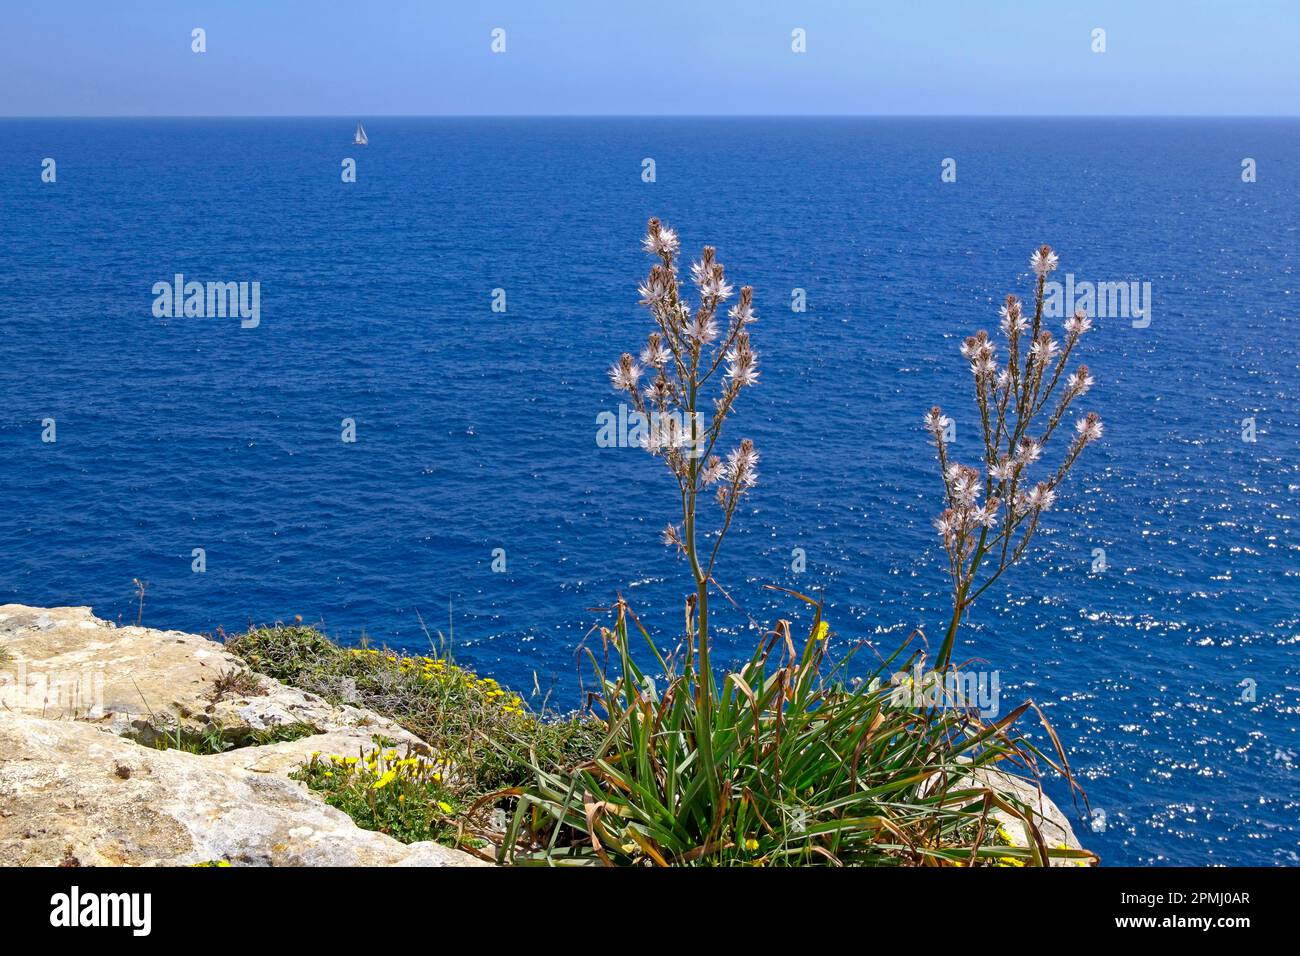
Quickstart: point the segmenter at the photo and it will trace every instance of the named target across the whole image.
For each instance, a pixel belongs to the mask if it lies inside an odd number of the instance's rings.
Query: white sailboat
[[[368,139],[362,123],[358,122],[354,139],[354,145],[358,145],[363,146],[368,144]]]

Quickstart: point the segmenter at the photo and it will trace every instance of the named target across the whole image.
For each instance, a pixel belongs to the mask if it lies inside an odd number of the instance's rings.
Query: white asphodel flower
[[[1029,509],[1045,511],[1049,510],[1054,503],[1056,494],[1046,483],[1040,482],[1027,493],[1024,501]]]
[[[1051,363],[1058,353],[1059,347],[1050,332],[1043,331],[1030,347],[1031,359],[1040,366],[1045,366]]]
[[[954,500],[965,509],[974,506],[981,489],[979,475],[975,470],[964,466],[952,466],[949,470],[951,476],[949,480],[950,490]]]
[[[733,348],[726,353],[727,366],[726,377],[740,387],[748,387],[757,383],[759,375],[756,365],[757,354],[750,350]]]
[[[643,393],[645,398],[656,405],[664,404],[670,399],[672,395],[670,384],[661,374],[651,385],[644,389]]]
[[[995,480],[1000,482],[1009,480],[1014,475],[1016,468],[1016,462],[1003,455],[989,469],[990,476]]]
[[[1018,300],[1009,296],[1007,304],[1001,307],[999,311],[1001,328],[1004,333],[1010,336],[1013,332],[1017,334],[1024,331],[1028,328],[1028,321],[1024,318],[1022,308]]]
[[[674,230],[665,226],[660,226],[656,220],[650,231],[643,240],[643,248],[648,252],[654,254],[666,254],[675,255],[679,247],[679,240]]]
[[[1067,378],[1066,383],[1067,391],[1075,396],[1085,394],[1095,383],[1094,378],[1090,375],[1086,366],[1081,366]]]
[[[1018,446],[1017,457],[1021,464],[1028,464],[1038,460],[1042,452],[1042,447],[1040,443],[1033,439],[1023,439]]]
[[[757,473],[756,466],[759,459],[758,453],[750,440],[746,439],[742,443],[740,447],[730,452],[724,470],[724,476],[728,482],[737,483],[743,488],[753,487],[757,480]]]
[[[661,369],[671,358],[671,352],[655,337],[643,350],[641,354],[641,361],[646,365]]]
[[[706,465],[701,472],[701,479],[703,486],[708,487],[716,483],[723,478],[725,467],[721,459],[716,455],[710,457]]]
[[[726,282],[720,272],[716,271],[698,285],[701,295],[707,298],[714,298],[720,301],[724,301],[731,296],[734,290],[732,285]]]
[[[686,336],[699,342],[704,345],[712,344],[718,337],[720,333],[718,324],[714,315],[708,314],[706,315],[697,315],[685,329]]]
[[[1065,321],[1064,328],[1068,335],[1076,336],[1084,334],[1092,328],[1092,321],[1085,311],[1081,309],[1075,312],[1072,316]]]
[[[633,360],[630,354],[625,353],[616,364],[609,369],[609,376],[616,391],[633,391],[637,389],[642,370]]]
[[[1037,276],[1043,277],[1057,268],[1058,256],[1049,246],[1044,245],[1033,253],[1030,260],[1031,268]]]
[[[670,298],[672,290],[671,279],[662,268],[657,267],[645,281],[638,286],[638,292],[641,297],[640,301],[644,305],[655,305],[667,302]]]
[[[931,433],[936,443],[941,443],[944,432],[951,424],[951,419],[943,415],[939,407],[935,405],[924,417],[924,425],[927,431]]]
[[[1078,420],[1075,425],[1076,432],[1080,441],[1086,444],[1099,439],[1103,433],[1103,425],[1096,413],[1091,413]]]
[[[729,318],[741,326],[747,325],[757,321],[758,318],[751,304],[741,302],[732,307],[728,313]]]
[[[716,263],[710,250],[706,249],[706,255],[704,259],[693,261],[691,265],[691,274],[692,282],[697,286],[699,286],[712,276]]]
[[[977,513],[976,520],[986,528],[992,528],[997,524],[1000,502],[998,498],[992,497],[986,503],[982,511]]]

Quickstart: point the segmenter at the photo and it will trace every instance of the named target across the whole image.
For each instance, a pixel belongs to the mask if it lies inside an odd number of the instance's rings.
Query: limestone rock
[[[1084,849],[1076,837],[1068,819],[1055,803],[1039,790],[1032,781],[999,770],[983,769],[970,775],[981,785],[989,787],[1024,804],[1031,812],[1042,839],[1049,849],[1064,847],[1071,849]],[[1003,827],[1016,846],[1027,846],[1029,841],[1022,821],[996,806],[990,812],[990,818]],[[1085,861],[1065,860],[1053,860],[1051,865],[1056,867],[1086,865]]]
[[[362,828],[289,775],[314,752],[353,754],[376,747],[376,736],[390,745],[428,751],[423,742],[389,719],[363,709],[331,705],[320,698],[262,676],[254,693],[215,700],[212,683],[221,675],[244,667],[218,643],[195,635],[137,627],[118,627],[94,617],[89,608],[39,609],[10,604],[0,610],[0,756],[0,865],[181,865],[224,859],[235,865],[357,865],[446,866],[486,865],[471,855],[432,843],[407,844]],[[178,728],[190,733],[219,732],[247,744],[252,733],[287,724],[307,724],[317,732],[296,740],[241,747],[210,756],[146,745]]]
[[[247,771],[228,760],[142,746],[89,723],[7,714],[0,723],[0,865],[182,865],[225,859],[236,865],[376,866],[397,865],[442,866],[480,865],[472,856],[431,843],[405,845],[381,833],[360,829],[345,814],[323,803],[302,785],[281,776]]]
[[[427,749],[418,738],[387,718],[359,708],[333,705],[316,696],[262,676],[260,692],[214,701],[214,682],[223,674],[246,669],[246,665],[216,642],[194,634],[130,626],[119,627],[95,617],[87,607],[41,609],[12,604],[0,606],[0,643],[12,660],[0,670],[0,706],[13,712],[96,721],[108,725],[114,733],[149,742],[179,727],[190,734],[217,730],[230,739],[285,724],[307,724],[322,732],[343,732],[365,742],[375,735],[422,750]]]

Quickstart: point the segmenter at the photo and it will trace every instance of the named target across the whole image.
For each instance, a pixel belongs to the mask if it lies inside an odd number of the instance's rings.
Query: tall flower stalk
[[[1029,263],[1036,277],[1033,316],[1027,319],[1018,298],[1009,294],[1000,310],[1000,327],[1007,351],[1006,365],[999,365],[996,345],[985,330],[964,340],[959,350],[972,370],[981,426],[982,468],[956,462],[945,436],[951,423],[937,405],[925,416],[925,426],[936,446],[947,506],[935,522],[949,563],[953,597],[952,615],[935,662],[941,670],[949,664],[961,618],[972,603],[1024,554],[1040,523],[1042,514],[1055,504],[1058,488],[1084,448],[1102,435],[1102,423],[1094,411],[1075,420],[1074,433],[1055,472],[1036,480],[1030,474],[1071,407],[1095,383],[1086,365],[1080,364],[1066,375],[1067,366],[1082,336],[1091,329],[1091,320],[1081,309],[1065,321],[1062,341],[1042,326],[1046,276],[1057,267],[1058,255],[1046,244],[1034,252]]]
[[[687,601],[686,624],[690,666],[696,667],[695,694],[701,729],[697,743],[704,766],[712,767],[711,713],[717,689],[710,664],[709,589],[714,564],[741,497],[756,484],[758,455],[751,440],[745,439],[723,459],[714,453],[724,424],[742,391],[758,382],[757,355],[750,345],[748,328],[755,320],[751,286],[742,287],[738,301],[726,313],[725,329],[718,312],[735,293],[712,246],[704,246],[701,258],[690,266],[690,276],[699,298],[694,309],[684,295],[676,264],[681,245],[675,231],[651,217],[642,248],[657,259],[638,291],[655,324],[638,361],[628,352],[609,370],[614,389],[625,393],[649,424],[644,445],[651,454],[662,458],[678,486],[682,518],[681,525],[669,524],[663,535],[666,544],[676,547],[689,563],[695,587],[693,598]],[[712,548],[707,551],[697,509],[699,497],[712,491],[722,512]],[[706,387],[721,372],[708,414]]]
[[[608,374],[616,390],[625,393],[650,426],[643,447],[664,462],[678,485],[682,524],[670,524],[662,533],[665,543],[676,548],[688,560],[696,590],[687,607],[687,635],[692,658],[698,660],[697,692],[704,716],[716,690],[709,657],[709,587],[715,562],[740,500],[757,482],[758,453],[750,439],[745,439],[723,458],[715,452],[724,425],[742,391],[758,382],[757,354],[751,346],[748,328],[756,319],[750,286],[740,288],[738,301],[727,310],[724,323],[718,313],[735,292],[712,246],[704,246],[701,258],[690,266],[690,277],[699,299],[694,307],[687,301],[678,272],[679,240],[674,230],[651,217],[642,248],[657,259],[639,288],[641,301],[656,323],[638,359],[624,352]],[[721,511],[711,548],[707,545],[696,506],[701,496],[712,493]],[[710,404],[706,388],[716,375]],[[709,742],[702,741],[702,755]]]

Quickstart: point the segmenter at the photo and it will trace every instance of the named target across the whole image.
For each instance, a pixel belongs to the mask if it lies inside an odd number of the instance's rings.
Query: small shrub
[[[400,758],[397,750],[379,748],[356,756],[313,754],[305,766],[291,775],[322,794],[328,804],[345,812],[362,828],[385,833],[404,843],[438,840],[449,845],[456,845],[457,795],[447,781],[453,770],[446,761],[411,753],[409,749]]]
[[[310,690],[313,683],[332,674],[332,666],[340,661],[345,651],[315,628],[303,625],[277,625],[272,627],[256,628],[226,642],[226,649],[244,659],[254,671],[267,675],[288,684]]]
[[[214,682],[209,697],[214,704],[230,698],[258,696],[265,693],[263,680],[247,668],[232,668],[219,674]]]

